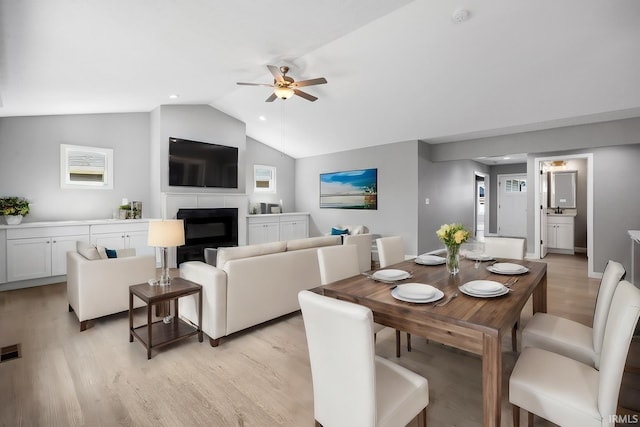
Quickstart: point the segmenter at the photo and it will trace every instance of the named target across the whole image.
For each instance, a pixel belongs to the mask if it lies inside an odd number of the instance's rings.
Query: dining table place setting
[[[459,290],[466,295],[479,298],[490,298],[502,296],[510,292],[510,288],[499,282],[490,280],[472,280],[459,286]]]
[[[371,274],[367,273],[361,273],[372,280],[384,283],[394,283],[412,278],[413,274],[409,271],[398,269],[384,269],[375,271]]]
[[[506,275],[518,275],[527,273],[529,270],[528,268],[520,264],[513,263],[507,262],[497,262],[487,266],[486,269],[492,273]]]
[[[427,254],[418,255],[414,260],[416,264],[432,266],[442,265],[446,263],[446,258],[436,255],[427,253]]]
[[[391,294],[395,299],[406,302],[420,304],[436,302],[440,300],[444,297],[444,292],[432,285],[420,283],[408,283],[395,286],[391,290]]]

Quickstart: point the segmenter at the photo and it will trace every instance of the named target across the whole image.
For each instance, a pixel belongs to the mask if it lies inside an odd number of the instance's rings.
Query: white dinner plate
[[[403,297],[398,295],[397,288],[391,290],[392,297],[399,300],[412,303],[428,303],[437,301],[443,298],[445,294],[440,290],[436,289],[435,293],[431,298],[423,299],[415,299]]]
[[[505,286],[499,282],[487,280],[476,280],[465,283],[464,286],[467,291],[477,294],[490,295],[501,293],[504,292]]]
[[[485,254],[468,253],[464,256],[471,260],[484,261],[490,261],[494,259],[492,256]]]
[[[396,293],[400,296],[405,298],[416,299],[427,299],[432,298],[435,294],[438,289],[428,284],[416,283],[405,283],[407,284],[398,285],[396,288]]]
[[[390,269],[386,269],[382,270],[377,270],[371,277],[375,279],[387,281],[393,281],[402,280],[410,277],[412,275],[404,270]]]
[[[498,292],[489,294],[485,293],[478,293],[467,287],[467,284],[466,284],[459,286],[459,290],[463,293],[470,296],[474,297],[483,298],[489,298],[501,296],[507,294],[509,291],[509,289],[503,286],[503,290]]]
[[[423,255],[420,255],[414,259],[417,264],[426,265],[440,265],[445,263],[446,259],[442,257],[434,255],[427,254]]]
[[[529,271],[529,269],[521,265],[512,263],[497,263],[486,267],[488,268],[486,269],[497,274],[505,274],[509,275],[514,274],[521,274],[525,273]]]

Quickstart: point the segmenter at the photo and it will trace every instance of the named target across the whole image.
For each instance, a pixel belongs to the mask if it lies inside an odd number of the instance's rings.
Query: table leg
[[[152,335],[152,305],[147,305],[147,327],[148,335],[147,354],[147,358],[150,359],[151,357]]]
[[[133,342],[133,332],[132,334],[133,328],[133,293],[129,292],[129,342]]]
[[[494,335],[484,334],[483,343],[482,369],[483,391],[483,427],[499,427],[501,424],[501,409],[502,361],[501,342],[499,334]]]
[[[198,294],[198,336],[199,342],[203,342],[202,321],[202,313],[203,301],[202,290],[201,288]]]
[[[541,312],[546,313],[547,311],[547,276],[546,272],[533,292],[533,313]]]

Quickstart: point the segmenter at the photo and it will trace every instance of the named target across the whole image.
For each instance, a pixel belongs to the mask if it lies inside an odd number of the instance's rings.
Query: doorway
[[[484,241],[485,234],[488,229],[489,213],[489,196],[488,192],[489,184],[489,175],[476,171],[474,174],[474,237],[477,241]]]
[[[588,277],[593,278],[601,278],[601,273],[596,274],[594,270],[594,260],[593,255],[594,251],[593,232],[593,153],[585,153],[583,154],[569,154],[561,156],[543,157],[534,159],[534,167],[535,173],[539,174],[543,169],[544,163],[561,160],[568,161],[578,159],[586,160],[586,235],[586,247],[588,266]],[[542,199],[546,197],[547,191],[545,191],[543,179],[536,179],[534,182],[534,206],[541,208],[535,209],[534,218],[534,241],[539,242],[533,245],[535,258],[542,258],[544,253],[544,248],[545,242],[544,235],[546,215],[546,209],[543,210],[543,206],[546,207],[546,201]]]

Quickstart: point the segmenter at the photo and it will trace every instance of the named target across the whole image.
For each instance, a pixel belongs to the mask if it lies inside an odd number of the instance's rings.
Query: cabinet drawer
[[[271,224],[280,222],[278,217],[268,216],[256,216],[254,217],[248,217],[248,224],[252,225],[253,224]]]
[[[572,224],[574,221],[574,217],[568,216],[548,216],[547,219],[547,223],[550,224]]]
[[[91,234],[97,234],[116,233],[132,231],[148,231],[148,222],[143,222],[127,223],[119,222],[112,224],[100,224],[91,226]]]
[[[302,222],[307,221],[308,216],[306,215],[285,215],[280,218],[280,222]]]
[[[53,227],[31,228],[9,229],[7,231],[7,239],[9,240],[27,238],[49,237],[58,236],[89,235],[89,225],[84,226],[71,226]]]

